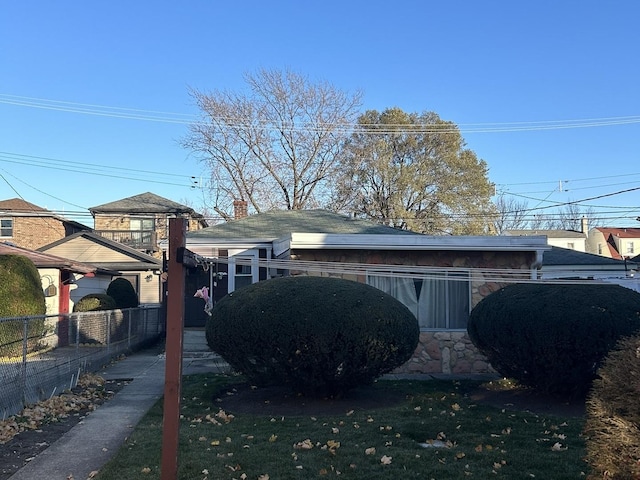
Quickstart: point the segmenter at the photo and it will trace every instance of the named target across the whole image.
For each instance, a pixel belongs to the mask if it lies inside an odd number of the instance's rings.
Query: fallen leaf
[[[380,462],[385,465],[387,465],[391,464],[392,458],[393,457],[385,455],[381,458]]]
[[[141,472],[145,474],[147,474],[151,472],[151,469],[149,467],[146,467],[142,468]]]
[[[365,454],[368,455],[372,455],[376,453],[376,449],[375,447],[372,447],[365,449]]]

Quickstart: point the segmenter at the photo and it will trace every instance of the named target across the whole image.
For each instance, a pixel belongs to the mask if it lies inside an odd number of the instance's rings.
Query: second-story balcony
[[[155,231],[143,230],[97,230],[96,233],[108,239],[125,245],[138,250],[151,251],[157,250],[157,235]]]

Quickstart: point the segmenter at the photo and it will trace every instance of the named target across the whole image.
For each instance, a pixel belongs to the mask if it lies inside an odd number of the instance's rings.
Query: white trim
[[[484,251],[535,251],[541,258],[542,252],[551,249],[544,236],[511,237],[503,236],[434,236],[412,235],[362,234],[325,234],[291,233],[274,241],[274,253],[277,257],[284,252],[293,249],[362,249],[391,250]]]

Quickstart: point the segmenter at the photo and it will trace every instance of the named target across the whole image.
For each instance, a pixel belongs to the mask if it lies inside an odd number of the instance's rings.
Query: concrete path
[[[87,480],[92,472],[98,470],[114,455],[144,415],[164,393],[165,359],[161,349],[153,348],[135,353],[106,367],[97,373],[106,379],[133,379],[115,397],[101,406],[11,477],[10,480]],[[185,330],[183,345],[183,375],[217,370],[225,368],[225,364],[207,348],[203,330]]]

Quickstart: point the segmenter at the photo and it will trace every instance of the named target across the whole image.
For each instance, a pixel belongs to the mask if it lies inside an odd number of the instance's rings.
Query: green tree
[[[232,218],[232,205],[234,200],[246,200],[251,209],[257,212],[273,209],[294,209],[315,208],[324,203],[333,182],[343,145],[358,114],[361,94],[350,95],[325,82],[313,83],[301,75],[289,71],[263,70],[244,76],[249,92],[214,91],[210,93],[192,90],[191,94],[202,113],[201,120],[191,125],[189,134],[182,140],[182,145],[199,155],[211,170],[212,197],[213,209],[225,219]]]
[[[368,111],[359,118],[358,125],[351,137],[332,206],[336,210],[348,212],[394,227],[430,234],[487,234],[493,208],[490,199],[494,187],[487,177],[488,169],[486,163],[467,147],[457,127],[451,122],[441,120],[437,113],[429,112],[421,114],[406,113],[397,107],[380,112]]]

